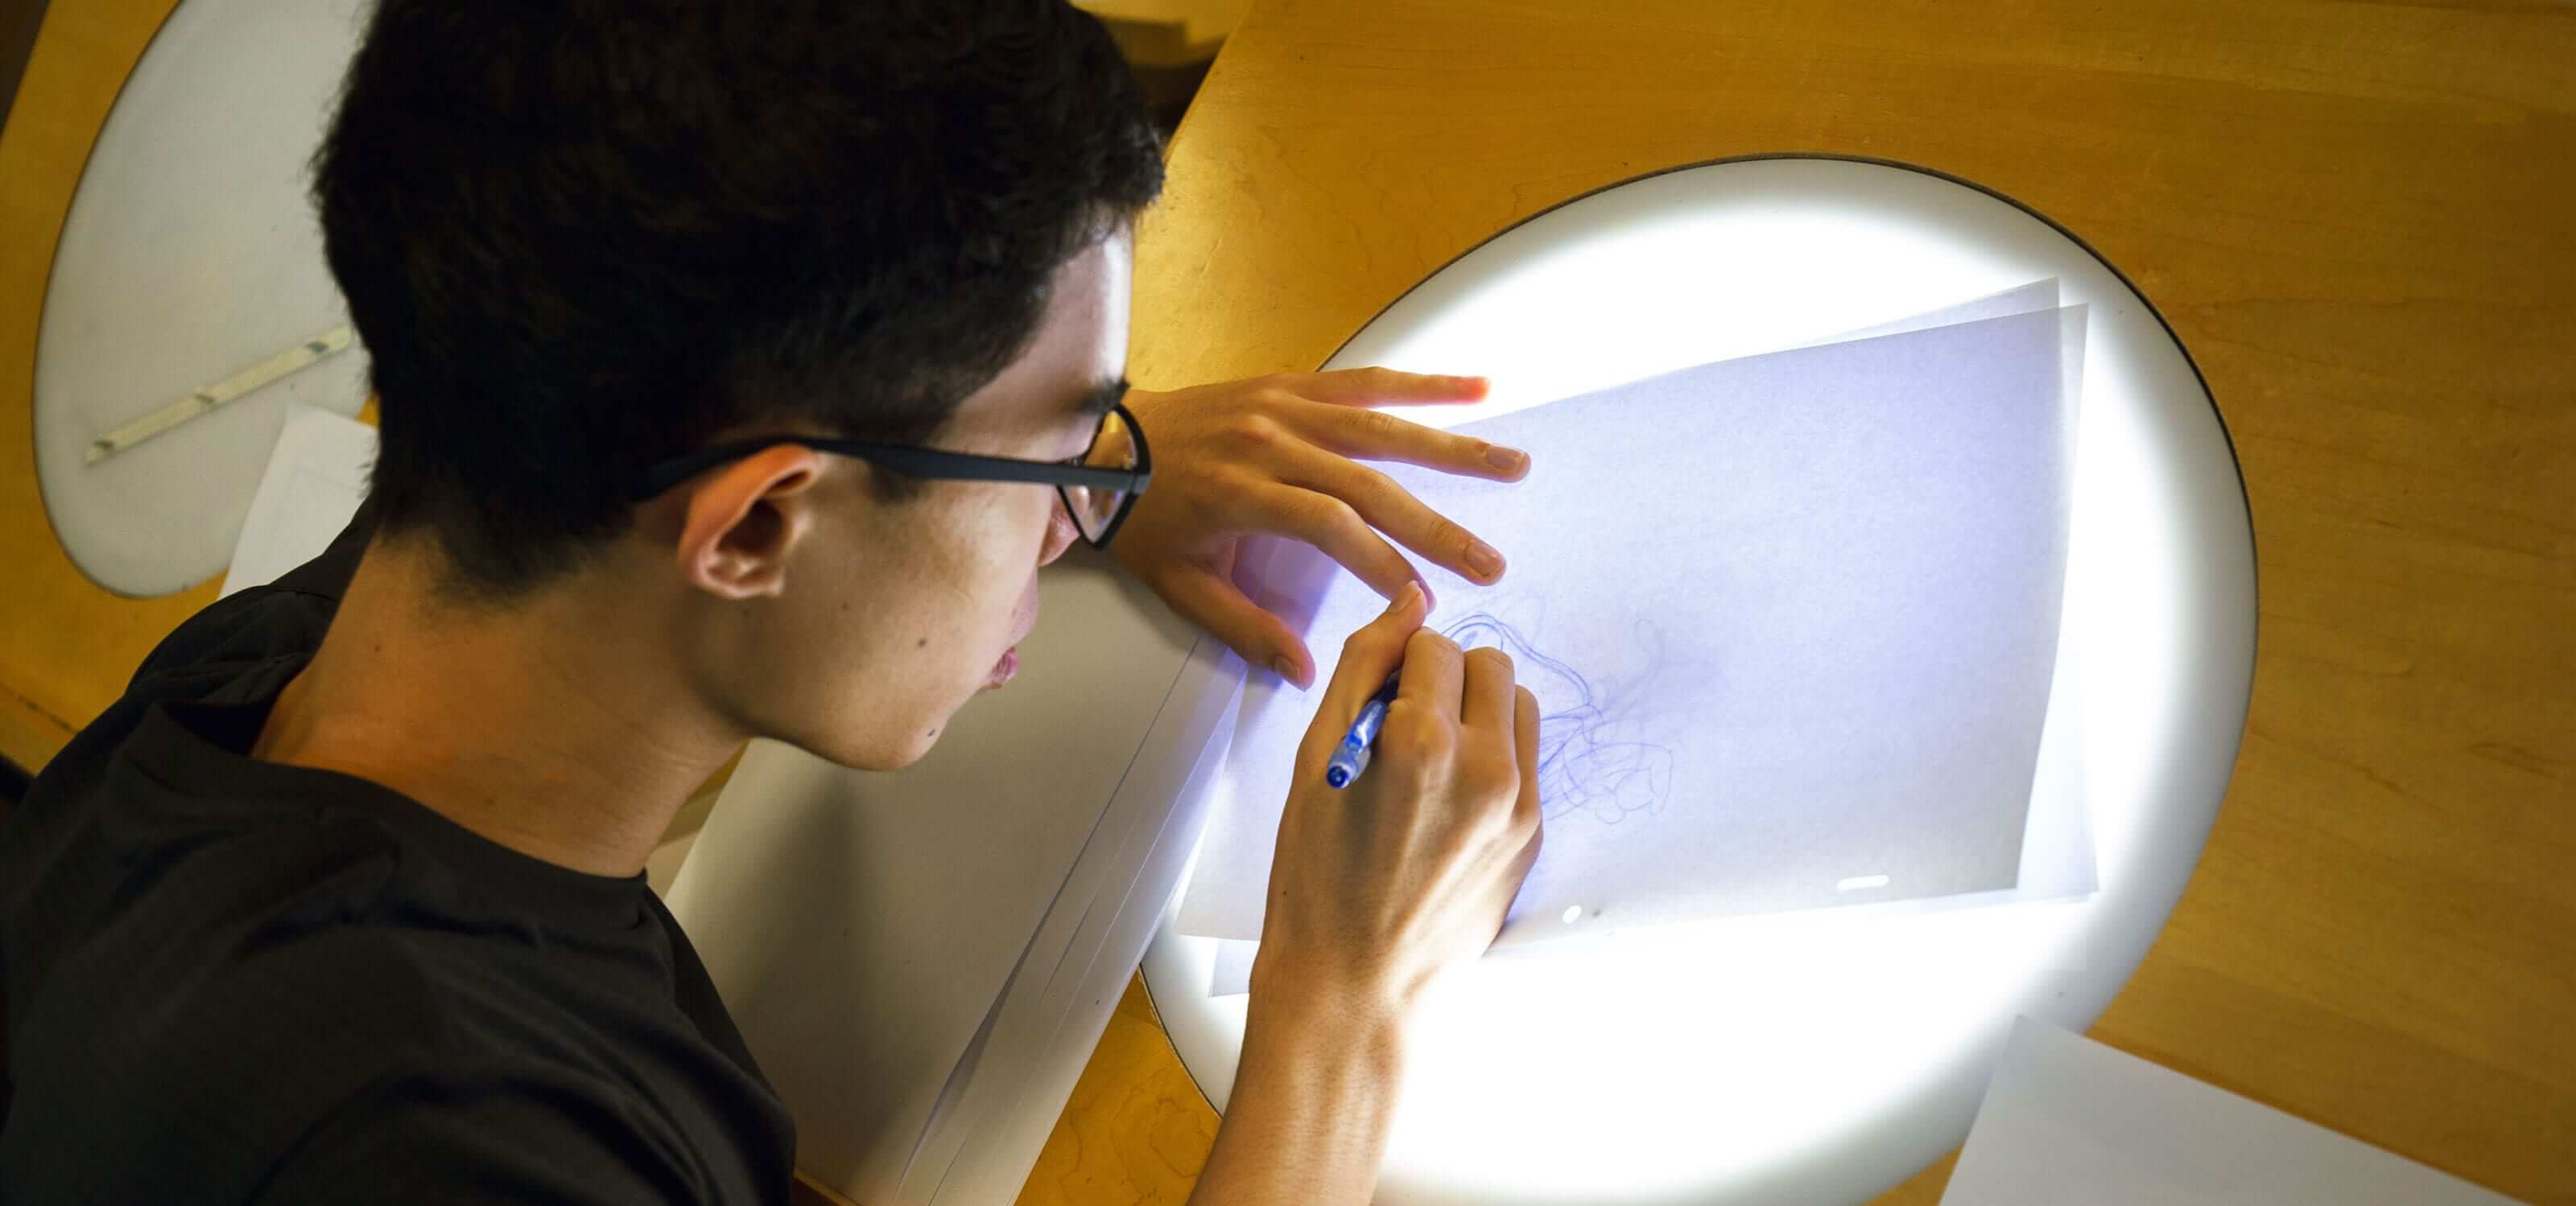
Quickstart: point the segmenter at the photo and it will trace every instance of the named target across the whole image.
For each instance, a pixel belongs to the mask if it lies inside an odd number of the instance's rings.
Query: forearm
[[[1364,1203],[1372,1196],[1394,1111],[1402,1064],[1399,1010],[1319,992],[1284,985],[1269,994],[1256,988],[1233,1094],[1191,1201],[1199,1206]]]

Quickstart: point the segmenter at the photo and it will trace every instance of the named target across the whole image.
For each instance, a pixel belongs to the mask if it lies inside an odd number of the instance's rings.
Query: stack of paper
[[[1197,840],[1204,810],[1185,808],[1215,766],[1208,753],[1227,729],[1242,668],[1103,561],[1071,557],[1046,575],[1043,612],[1013,684],[966,707],[923,763],[895,775],[848,771],[775,743],[755,743],[730,780],[668,894],[749,1045],[799,1123],[799,1167],[854,1199],[875,1205],[1008,1201],[1024,1180],[1142,953]]]
[[[2025,1016],[2017,1021],[1942,1199],[1945,1206],[2261,1206],[2509,1206],[2511,1199]]]
[[[1540,781],[1548,840],[1497,944],[1513,945],[1670,921],[1853,905],[1896,911],[2086,897],[2097,886],[2080,785],[2074,657],[2059,651],[2085,308],[2059,306],[2053,279],[1911,319],[1780,352],[1714,363],[1461,425],[1454,430],[1532,451],[1533,472],[1508,486],[1391,465],[1388,472],[1430,506],[1511,548],[1512,574],[1490,589],[1430,568],[1439,607],[1431,621],[1463,644],[1504,647],[1542,706]],[[1213,797],[1214,818],[1175,925],[1184,935],[1257,940],[1270,858],[1299,738],[1312,721],[1315,698],[1260,674],[1248,685]],[[1303,547],[1278,546],[1263,565],[1262,597],[1325,652],[1383,607],[1374,594]],[[1214,992],[1241,991],[1248,954],[1221,948]]]

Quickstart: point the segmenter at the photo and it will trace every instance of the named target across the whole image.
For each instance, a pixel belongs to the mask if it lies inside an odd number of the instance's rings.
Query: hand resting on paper
[[[1418,586],[1405,585],[1388,611],[1352,635],[1301,749],[1279,835],[1236,1088],[1193,1200],[1213,1203],[1366,1201],[1373,1189],[1399,1086],[1403,1029],[1425,984],[1444,969],[1482,953],[1493,939],[1540,848],[1539,709],[1532,692],[1515,684],[1512,659],[1490,647],[1469,652],[1421,625],[1428,606]],[[1404,673],[1367,768],[1345,791],[1323,786],[1324,764],[1362,706],[1400,662]]]
[[[1504,560],[1492,547],[1423,504],[1364,460],[1396,461],[1494,480],[1518,480],[1529,468],[1526,453],[1408,422],[1370,407],[1398,404],[1472,403],[1486,396],[1482,378],[1429,376],[1373,368],[1322,373],[1277,375],[1169,392],[1131,391],[1125,400],[1153,444],[1155,478],[1111,546],[1111,554],[1182,616],[1210,631],[1253,665],[1266,666],[1303,688],[1313,682],[1314,661],[1298,636],[1236,588],[1230,578],[1239,541],[1250,535],[1278,535],[1311,543],[1388,598],[1420,576],[1395,543],[1481,585],[1501,578]]]

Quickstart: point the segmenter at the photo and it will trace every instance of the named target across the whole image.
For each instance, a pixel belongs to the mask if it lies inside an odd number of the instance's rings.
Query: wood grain
[[[2261,643],[2246,745],[2203,862],[2165,934],[2094,1034],[2123,1048],[2532,1202],[2576,1203],[2576,836],[2576,258],[2576,9],[2564,4],[2006,0],[1970,8],[1918,0],[1631,0],[1611,7],[1536,0],[1285,0],[1254,9],[1220,59],[1171,149],[1171,189],[1140,235],[1133,376],[1157,388],[1316,365],[1401,290],[1483,238],[1552,203],[1642,172],[1746,152],[1811,151],[1893,157],[1977,180],[2064,223],[2131,276],[2172,324],[2209,380],[2242,459],[2258,537]],[[52,5],[0,146],[0,461],[26,466],[33,337],[53,241],[90,139],[169,0],[88,0]],[[0,481],[0,753],[36,766],[110,699],[149,645],[213,594],[124,601],[88,585],[52,542],[30,469]],[[1170,1202],[1185,1198],[1216,1121],[1131,990],[1030,1180],[1025,1202]],[[1936,1202],[1946,1162],[1899,1186],[1886,1202]]]
[[[1209,1150],[1218,1117],[1177,1061],[1140,976],[1132,980],[1018,1199],[1022,1206],[1086,1206],[1097,1203],[1179,1204],[1186,1199]]]

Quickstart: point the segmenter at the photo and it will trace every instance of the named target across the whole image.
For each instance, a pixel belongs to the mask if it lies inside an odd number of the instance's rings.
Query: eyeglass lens
[[[1126,498],[1126,491],[1070,486],[1058,487],[1065,505],[1081,534],[1089,541],[1098,542],[1117,516]],[[1136,441],[1129,435],[1124,418],[1113,412],[1105,420],[1098,437],[1084,463],[1094,467],[1131,470],[1136,466]]]

